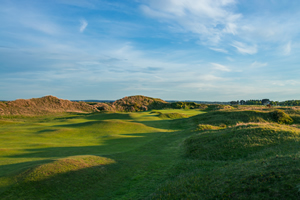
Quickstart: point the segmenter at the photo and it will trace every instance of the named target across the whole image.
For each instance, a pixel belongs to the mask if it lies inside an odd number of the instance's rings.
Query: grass
[[[223,108],[213,109],[209,106],[206,111],[178,109],[155,110],[144,112],[122,113],[101,113],[93,114],[75,113],[41,116],[4,118],[0,119],[0,199],[299,199],[300,191],[300,159],[299,148],[300,134],[299,127],[300,112],[286,108],[279,109],[287,116],[291,118],[294,122],[280,123],[273,113],[278,111],[265,109],[253,110],[249,107]]]

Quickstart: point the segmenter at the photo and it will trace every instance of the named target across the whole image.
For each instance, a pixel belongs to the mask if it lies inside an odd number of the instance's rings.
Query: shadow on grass
[[[130,151],[143,145],[162,134],[168,134],[166,133],[157,132],[155,133],[144,133],[128,134],[124,134],[120,135],[115,138],[109,135],[105,137],[101,137],[101,142],[104,143],[99,145],[93,146],[79,146],[57,147],[40,148],[32,149],[24,149],[27,153],[8,156],[6,157],[13,158],[41,158],[66,157],[78,155],[107,155],[126,152]],[[2,167],[4,166],[0,166],[0,172]]]
[[[122,119],[129,120],[133,118],[130,115],[130,113],[95,113],[93,114],[88,115],[84,118],[90,120],[99,120],[116,119]]]
[[[115,140],[111,135],[107,137],[103,144],[94,146],[82,146],[54,147],[34,149],[26,149],[27,153],[8,156],[10,158],[44,158],[47,160],[41,161],[36,161],[0,166],[0,171],[6,170],[10,168],[25,169],[37,165],[51,162],[53,158],[61,158],[79,155],[91,155],[102,156],[113,159],[116,163],[105,166],[104,169],[100,167],[92,167],[78,170],[56,175],[45,180],[33,182],[21,182],[14,186],[5,187],[0,188],[0,198],[14,199],[18,198],[27,199],[39,199],[43,198],[50,199],[111,199],[117,195],[124,195],[129,190],[138,178],[145,178],[138,171],[141,165],[145,168],[149,167],[148,171],[150,174],[147,180],[150,184],[152,175],[156,173],[156,170],[161,170],[170,163],[166,163],[176,156],[170,153],[166,153],[166,149],[173,145],[177,147],[180,142],[190,134],[189,132],[183,133],[179,130],[195,128],[199,124],[224,125],[234,125],[239,122],[259,122],[270,121],[269,117],[269,113],[250,111],[214,111],[182,119],[149,121],[134,121],[134,122],[157,128],[175,130],[171,133],[162,133],[160,132],[148,133],[124,134]],[[87,115],[83,118],[91,120],[122,119],[134,120],[126,113],[100,114]],[[101,121],[90,122],[64,125],[61,125],[65,127],[73,127],[88,126],[103,122]],[[117,188],[124,183],[128,183],[126,187],[122,189]],[[157,186],[157,182],[153,181],[153,187]],[[155,167],[150,170],[153,164]],[[135,173],[140,176],[134,176]],[[171,151],[174,152],[173,146]],[[158,172],[158,176],[162,177]]]
[[[130,115],[131,114],[125,113],[68,113],[72,115],[71,116],[67,115],[66,116],[56,117],[52,119],[58,121],[63,122],[68,120],[77,119],[81,119],[96,120],[100,120],[119,119],[128,120],[132,119]],[[49,121],[48,117],[44,119],[40,120],[41,121]]]
[[[30,153],[8,156],[11,158],[49,158],[43,161],[35,161],[23,163],[14,166],[16,168],[20,167],[24,170],[33,166],[51,162],[53,157],[63,158],[80,155],[92,155],[101,156],[115,160],[116,163],[103,166],[90,167],[56,175],[43,180],[26,182],[22,181],[14,185],[0,188],[0,198],[15,199],[43,199],[109,199],[123,196],[127,194],[130,189],[142,196],[148,195],[156,188],[158,183],[164,181],[164,169],[170,165],[170,160],[174,160],[174,150],[165,151],[169,144],[179,139],[181,136],[175,132],[167,133],[155,132],[157,133],[123,134],[124,138],[105,140],[104,145],[92,146],[70,147],[56,147],[33,149],[26,149]],[[0,166],[0,171],[13,167],[14,164],[10,165]],[[151,187],[145,192],[139,190],[139,184],[146,188]],[[164,138],[167,134],[174,134],[167,142]],[[172,152],[171,156],[168,152]]]
[[[96,199],[103,196],[109,196],[113,192],[115,187],[125,179],[127,174],[121,174],[123,162],[112,164],[95,166],[53,175],[49,174],[48,177],[41,180],[28,180],[27,173],[30,175],[30,170],[15,178],[17,183],[12,186],[1,188],[2,194],[0,194],[0,198],[9,199]],[[113,177],[112,174],[116,175],[116,171],[118,173],[118,177]]]
[[[219,126],[225,125],[228,126],[236,125],[238,123],[246,123],[253,122],[257,123],[262,122],[262,123],[267,122],[274,122],[271,116],[268,112],[246,111],[212,111],[200,114],[186,118],[169,120],[149,121],[138,121],[136,122],[141,123],[151,127],[164,129],[175,130],[189,129],[194,128],[199,124],[207,124]]]
[[[171,130],[181,130],[187,128],[191,125],[190,122],[191,122],[190,118],[184,118],[182,119],[169,119],[153,121],[133,121],[135,122],[143,124],[150,127],[162,129]]]
[[[272,120],[269,112],[248,111],[213,111],[207,113],[198,115],[191,117],[194,123],[199,124],[207,124],[220,126],[221,125],[235,125],[238,123],[242,123],[257,122],[255,123],[264,122],[273,122],[273,118]]]

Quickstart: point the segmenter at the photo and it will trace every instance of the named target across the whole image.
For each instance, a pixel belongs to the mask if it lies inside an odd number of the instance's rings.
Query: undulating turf
[[[300,114],[299,110],[280,109],[285,112],[263,109],[257,110],[252,110],[248,107],[236,108],[231,107],[218,110],[209,108],[205,110],[179,110],[173,109],[128,113],[109,113],[87,114],[73,113],[34,117],[7,117],[0,119],[0,199],[300,199],[300,156],[299,145],[300,137],[299,124]],[[273,116],[278,113],[290,120],[285,124]]]

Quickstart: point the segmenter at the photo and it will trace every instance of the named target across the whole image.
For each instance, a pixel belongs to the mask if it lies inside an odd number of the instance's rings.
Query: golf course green
[[[0,199],[300,199],[300,130],[300,109],[296,108],[265,109],[253,110],[243,107],[226,109],[175,109],[151,110],[142,112],[90,113],[60,113],[37,116],[7,116],[0,118]],[[284,113],[290,120],[284,121],[280,112]]]

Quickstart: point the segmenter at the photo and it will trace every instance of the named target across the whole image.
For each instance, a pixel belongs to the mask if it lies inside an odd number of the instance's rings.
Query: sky
[[[256,99],[285,100],[300,99],[300,55],[300,0],[135,0],[0,0],[0,100],[26,99],[52,95],[62,99],[79,100],[91,99],[114,100],[133,95],[142,95],[169,100],[223,101]]]

